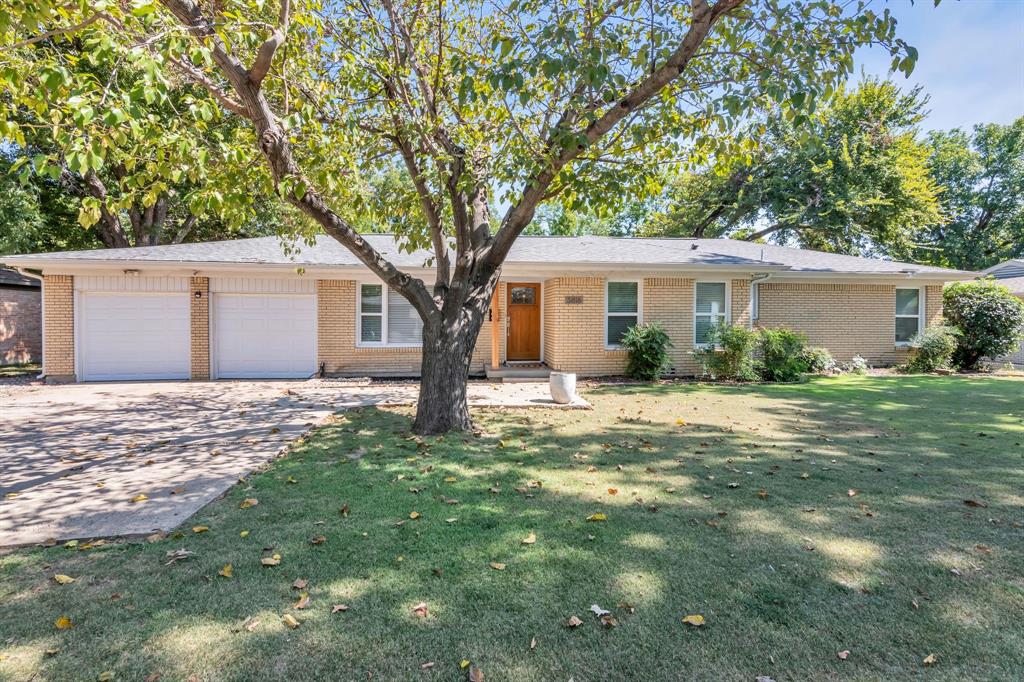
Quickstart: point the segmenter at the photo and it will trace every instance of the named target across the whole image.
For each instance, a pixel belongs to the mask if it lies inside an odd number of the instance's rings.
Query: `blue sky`
[[[931,0],[888,0],[875,5],[876,9],[889,8],[899,21],[898,35],[919,50],[919,61],[910,78],[897,73],[892,79],[903,86],[922,85],[931,98],[929,105],[931,113],[923,124],[924,129],[946,129],[988,122],[1007,123],[1024,114],[1024,0],[945,0],[936,8]],[[859,56],[856,67],[870,75],[887,76],[890,59],[883,50],[865,50]]]

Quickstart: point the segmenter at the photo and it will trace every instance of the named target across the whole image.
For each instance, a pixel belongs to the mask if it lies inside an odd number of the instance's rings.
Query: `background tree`
[[[175,130],[145,125],[140,108],[147,98],[161,100],[180,78],[204,86],[212,99],[194,99],[181,116],[182,125],[196,125],[227,112],[248,121],[216,154],[154,162],[152,184],[174,173],[179,159],[193,173],[219,171],[239,176],[220,203],[246,205],[253,195],[274,191],[351,251],[379,278],[410,301],[423,320],[422,379],[414,430],[424,434],[471,427],[465,387],[472,352],[504,260],[543,202],[554,200],[599,214],[616,197],[653,195],[663,163],[700,159],[724,150],[747,113],[774,101],[796,120],[813,113],[819,100],[848,78],[855,49],[868,44],[887,50],[900,70],[910,72],[917,54],[895,35],[896,21],[887,8],[876,12],[865,1],[838,4],[825,0],[709,0],[641,2],[625,0],[516,0],[425,3],[421,0],[278,1],[238,0],[198,4],[192,0],[135,0],[131,8],[105,1],[76,4],[42,0],[17,5],[0,20],[2,85],[18,107],[56,100],[90,133],[67,138],[82,172],[101,167],[109,151],[148,158],[174,138]],[[436,269],[430,284],[399,270],[355,231],[367,207],[365,186],[395,168],[402,169],[415,191],[422,219],[401,235],[406,248],[429,247]],[[84,93],[52,62],[44,68],[32,47],[61,34],[129,58],[139,71],[138,87],[111,86]],[[24,133],[8,119],[0,133],[16,138]],[[492,221],[491,199],[508,208]],[[115,104],[127,117],[107,117]]]
[[[932,133],[927,137],[930,150],[929,172],[941,189],[940,198],[945,221],[922,230],[917,240],[928,247],[918,254],[922,260],[968,270],[980,270],[1007,259],[1024,257],[1024,116],[1008,125],[989,124],[975,126],[970,133],[957,129]]]
[[[751,240],[763,238],[820,250],[854,254],[871,253],[906,259],[913,249],[916,230],[941,222],[936,185],[928,175],[928,149],[916,139],[927,101],[918,88],[905,93],[891,82],[867,79],[851,91],[841,90],[817,111],[797,120],[770,109],[763,122],[751,125],[761,144],[738,155],[718,156],[706,169],[677,176],[666,192],[666,207],[652,216],[645,226],[645,234],[699,237],[726,236]]]

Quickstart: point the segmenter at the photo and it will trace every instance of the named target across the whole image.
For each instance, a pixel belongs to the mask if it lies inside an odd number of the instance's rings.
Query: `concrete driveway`
[[[66,385],[0,384],[0,547],[43,542],[145,534],[174,528],[248,474],[283,451],[289,443],[336,411],[376,404],[409,404],[418,396],[415,382],[377,383],[331,380],[304,381],[150,382],[75,384]],[[569,406],[554,406],[543,383],[505,384],[471,382],[468,393],[471,406],[589,408],[582,399]]]
[[[0,386],[0,546],[59,540],[142,534],[173,528],[228,489],[235,482],[278,454],[288,443],[339,409],[387,402],[402,403],[415,399],[416,389],[412,384],[355,385],[338,382],[249,382],[175,383],[171,382]],[[141,494],[147,499],[133,502]]]

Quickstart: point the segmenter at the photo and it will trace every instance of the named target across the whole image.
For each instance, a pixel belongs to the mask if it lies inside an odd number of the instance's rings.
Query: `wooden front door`
[[[506,355],[508,361],[540,361],[541,323],[541,300],[540,283],[507,283],[507,306],[508,322]]]

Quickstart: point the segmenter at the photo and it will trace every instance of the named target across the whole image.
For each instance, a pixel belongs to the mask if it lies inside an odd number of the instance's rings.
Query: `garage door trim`
[[[222,378],[219,368],[218,350],[219,346],[219,331],[217,327],[219,301],[224,297],[291,298],[299,298],[310,299],[312,303],[311,355],[313,359],[313,368],[310,374],[317,372],[319,356],[318,349],[319,332],[318,327],[319,319],[319,302],[317,293],[293,293],[289,292],[273,293],[226,291],[218,291],[210,294],[209,329],[209,352],[210,374],[212,379]],[[306,378],[310,375],[305,374],[301,376],[287,377],[258,376],[246,377],[255,379],[298,378]]]

